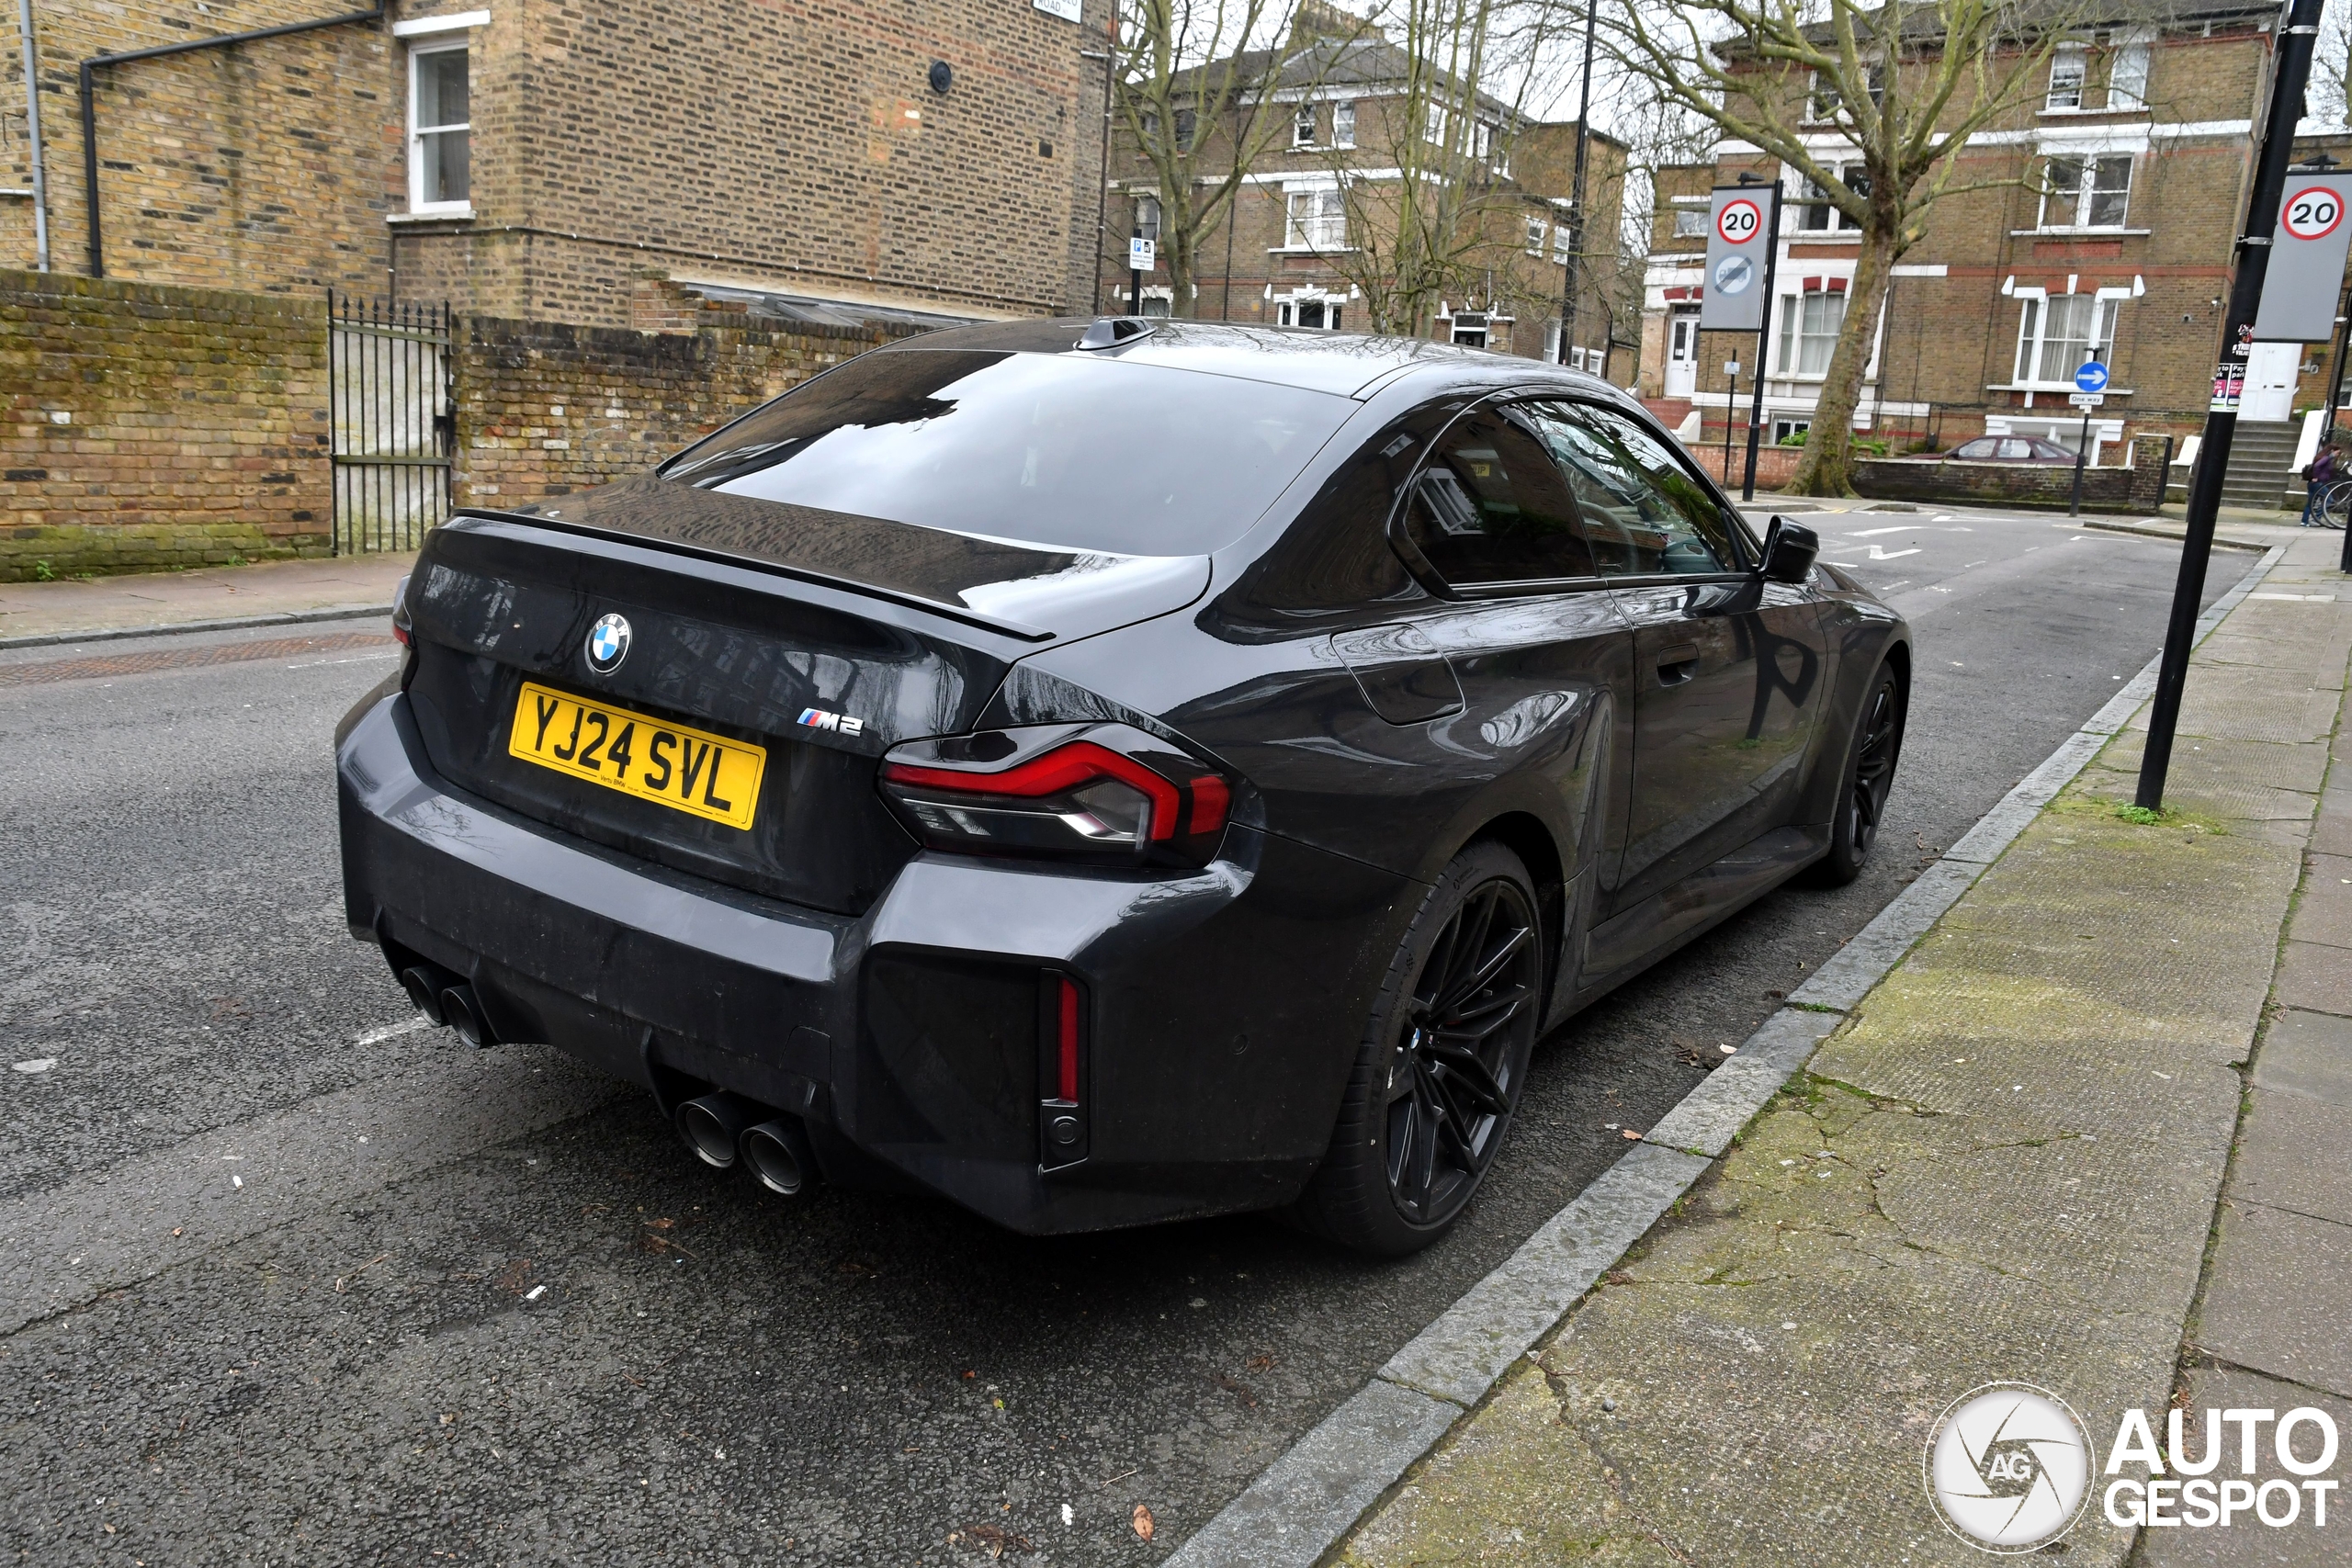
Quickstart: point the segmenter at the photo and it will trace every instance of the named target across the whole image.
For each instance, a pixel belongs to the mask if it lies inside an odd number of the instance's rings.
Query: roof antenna
[[[1101,317],[1091,323],[1075,346],[1082,350],[1095,350],[1118,346],[1150,333],[1154,329],[1149,321],[1137,317]]]

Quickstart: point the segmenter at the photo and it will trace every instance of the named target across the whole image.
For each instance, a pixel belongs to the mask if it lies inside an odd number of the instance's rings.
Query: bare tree
[[[1509,180],[1511,146],[1542,41],[1546,8],[1491,0],[1396,0],[1377,16],[1383,36],[1361,42],[1348,73],[1366,81],[1357,111],[1356,147],[1327,151],[1337,209],[1298,237],[1362,296],[1372,332],[1418,336],[1425,333],[1441,299],[1479,298],[1491,305],[1515,287],[1510,265],[1524,200]],[[1487,89],[1498,76],[1511,88],[1508,100]]]
[[[1286,67],[1321,40],[1369,26],[1315,0],[1134,0],[1114,49],[1115,113],[1127,140],[1152,169],[1159,214],[1159,255],[1169,270],[1172,314],[1189,314],[1196,302],[1201,246],[1229,213],[1244,177],[1272,144],[1284,121],[1273,85],[1285,79]]]
[[[1661,102],[1713,126],[1723,137],[1753,145],[1811,184],[1806,199],[1834,208],[1860,231],[1859,258],[1793,490],[1805,494],[1849,495],[1853,420],[1894,264],[1922,237],[1927,211],[1939,199],[1982,186],[1959,182],[1954,153],[1972,134],[2009,115],[2041,87],[2039,73],[2067,31],[2071,0],[1894,0],[1871,6],[1848,0],[1679,0],[1671,8],[1638,4],[1604,8],[1601,25],[1610,48],[1624,67],[1650,80]],[[1850,144],[1859,170],[1820,147],[1817,133],[1832,127]]]

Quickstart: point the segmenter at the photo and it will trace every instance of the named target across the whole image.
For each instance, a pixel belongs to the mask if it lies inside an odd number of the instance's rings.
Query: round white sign
[[[2280,224],[2290,237],[2300,241],[2316,241],[2333,231],[2345,217],[2345,204],[2337,192],[2328,186],[2312,186],[2291,192],[2281,205]]]
[[[1757,202],[1742,197],[1725,204],[1717,218],[1717,231],[1726,243],[1735,245],[1745,244],[1755,235],[1761,223],[1761,213]]]
[[[2074,1412],[2055,1394],[2030,1384],[1999,1382],[1973,1390],[1944,1412],[1928,1441],[1924,1465],[1928,1493],[1945,1525],[1979,1550],[2003,1554],[2033,1551],[2067,1531],[2076,1520],[2086,1498],[2093,1457],[2087,1433]]]

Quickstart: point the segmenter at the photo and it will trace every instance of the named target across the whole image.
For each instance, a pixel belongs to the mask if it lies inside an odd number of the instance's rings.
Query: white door
[[[2303,345],[2290,343],[2259,343],[2252,345],[2239,417],[2249,422],[2286,422],[2290,418],[2293,394]]]
[[[1699,332],[1697,312],[1679,310],[1671,314],[1668,324],[1668,356],[1663,391],[1666,398],[1689,397],[1695,393]]]

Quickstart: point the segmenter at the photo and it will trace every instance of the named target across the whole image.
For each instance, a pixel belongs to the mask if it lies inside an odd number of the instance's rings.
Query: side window
[[[1997,443],[1993,439],[1981,437],[1964,444],[1957,449],[1955,456],[1959,458],[1966,460],[1980,460],[1990,459],[1995,456]]]
[[[1442,424],[1451,409],[1435,407],[1420,409],[1375,434],[1326,480],[1275,544],[1247,571],[1245,599],[1286,613],[1345,609],[1396,597],[1420,593],[1391,543],[1385,527],[1399,490],[1409,476],[1429,435]]]
[[[1526,405],[1481,408],[1451,426],[1414,485],[1406,510],[1407,536],[1434,569],[1451,584],[1472,585],[1594,576],[1597,570],[1566,483],[1522,412]]]
[[[2031,444],[2026,439],[2011,437],[2002,439],[1999,444],[1998,456],[2001,459],[2013,460],[2030,459],[2033,455]]]
[[[1555,402],[1532,406],[1546,443],[1572,491],[1600,570],[1605,575],[1705,574],[1734,570],[1738,558],[1727,523],[1716,502],[1664,442],[1622,413],[1592,404]]]

